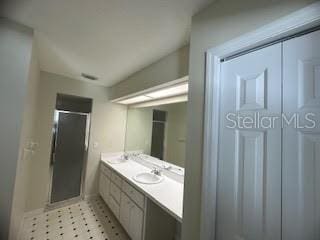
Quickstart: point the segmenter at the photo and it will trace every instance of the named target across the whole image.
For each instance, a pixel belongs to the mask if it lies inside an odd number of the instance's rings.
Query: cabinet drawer
[[[110,193],[118,203],[120,203],[121,193],[121,192],[120,188],[116,186],[112,181],[110,184]]]
[[[125,181],[123,181],[123,185],[122,188],[125,193],[140,207],[143,209],[144,209],[144,202],[145,198],[144,195],[137,190]]]
[[[101,162],[101,166],[100,169],[101,167],[101,172],[103,172],[107,177],[111,178],[111,170],[106,166],[102,163]]]
[[[112,211],[117,218],[119,219],[120,213],[120,208],[119,204],[115,201],[113,197],[110,197],[109,202],[109,206]]]
[[[114,172],[112,172],[111,176],[111,180],[119,187],[121,188],[122,184],[122,178]]]

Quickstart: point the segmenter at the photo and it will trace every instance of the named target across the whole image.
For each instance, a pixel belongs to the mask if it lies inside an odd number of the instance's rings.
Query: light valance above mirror
[[[188,91],[189,87],[188,82],[188,76],[187,76],[180,79],[176,80],[151,88],[132,94],[113,100],[112,102],[126,105],[140,105],[138,107],[146,107],[144,104],[149,103],[148,106],[152,106],[159,105],[174,103],[182,102],[186,102],[187,100]]]

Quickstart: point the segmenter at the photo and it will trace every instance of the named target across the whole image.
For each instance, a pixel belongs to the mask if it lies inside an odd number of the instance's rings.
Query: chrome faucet
[[[161,175],[162,170],[157,168],[155,168],[150,172],[158,176],[162,176]]]
[[[125,152],[123,155],[123,159],[125,160],[129,160],[129,154]]]

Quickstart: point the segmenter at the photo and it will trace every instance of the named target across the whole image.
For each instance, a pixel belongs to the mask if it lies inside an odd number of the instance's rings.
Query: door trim
[[[202,188],[201,215],[201,225],[200,240],[215,240],[217,189],[218,150],[219,138],[219,130],[220,108],[220,75],[221,61],[226,58],[272,43],[315,27],[320,25],[320,2],[316,2],[304,8],[254,31],[237,38],[217,47],[208,49],[206,52],[205,101],[204,114],[204,126],[203,135],[204,139],[203,148]]]
[[[88,156],[89,142],[90,130],[91,118],[91,114],[89,113],[76,112],[59,110],[55,110],[54,113],[54,120],[55,122],[55,118],[59,119],[59,114],[61,113],[72,114],[76,114],[86,116],[86,124],[85,145],[85,149],[84,158],[81,175],[80,191],[80,195],[77,197],[54,203],[51,203],[52,185],[53,172],[54,168],[54,163],[52,160],[53,157],[51,152],[50,158],[49,173],[50,176],[48,197],[46,207],[46,209],[53,209],[57,207],[60,207],[67,204],[71,202],[72,203],[76,201],[83,200],[84,198],[85,179],[87,162]],[[56,133],[55,140],[56,142],[58,135],[58,131]],[[58,129],[58,125],[57,123],[56,129]],[[54,145],[54,148],[56,148],[56,145]],[[54,127],[54,122],[53,124],[53,129]]]

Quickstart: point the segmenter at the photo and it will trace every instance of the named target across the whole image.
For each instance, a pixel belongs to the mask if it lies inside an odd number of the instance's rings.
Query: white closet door
[[[298,129],[294,124],[285,127],[283,131],[283,240],[320,240],[320,130],[319,126],[320,112],[320,32],[318,31],[307,35],[284,42],[283,47],[283,75],[283,93],[284,97],[283,104],[283,111],[288,116],[293,116],[296,112],[300,118],[300,127],[308,126],[312,128],[312,123],[304,119],[309,112],[316,115],[309,115],[309,119],[316,120],[316,128],[311,129],[305,128]]]
[[[258,126],[250,129],[244,128],[227,128],[232,127],[232,123],[225,118],[228,113],[239,113],[245,116],[252,116],[258,112],[260,116],[281,115],[281,82],[282,78],[281,63],[281,44],[277,44],[236,58],[222,63],[221,74],[221,91],[220,111],[221,115],[219,133],[218,185],[217,218],[217,240],[281,240],[281,129],[278,124],[272,129],[264,129]],[[269,124],[264,123],[265,127]]]

